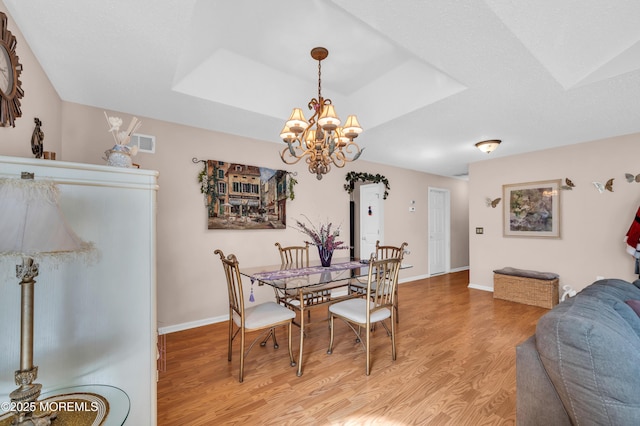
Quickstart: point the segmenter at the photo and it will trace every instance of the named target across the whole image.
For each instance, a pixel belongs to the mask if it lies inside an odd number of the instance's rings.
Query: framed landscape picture
[[[208,229],[231,229],[238,230],[261,229],[286,229],[287,172],[283,170],[277,170],[257,166],[213,160],[208,160],[205,167],[206,191],[206,206],[208,214]]]
[[[560,189],[561,179],[554,180],[524,183],[503,185],[503,236],[560,238]]]

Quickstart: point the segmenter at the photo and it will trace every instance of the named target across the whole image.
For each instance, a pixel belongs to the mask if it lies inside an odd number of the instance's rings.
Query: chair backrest
[[[367,299],[373,302],[370,310],[373,311],[385,307],[392,307],[395,300],[397,284],[401,262],[400,257],[380,259],[376,259],[372,254],[369,264],[369,268],[367,286]]]
[[[380,245],[379,239],[376,243],[376,249],[375,253],[377,259],[398,258],[402,261],[405,253],[405,247],[409,245],[404,241],[399,247],[388,245]]]
[[[244,324],[244,301],[241,276],[239,268],[239,262],[234,254],[229,254],[226,258],[222,250],[216,249],[213,253],[219,255],[224,269],[227,282],[229,300],[230,314],[231,316],[234,312],[240,316],[243,326]]]
[[[278,247],[281,259],[281,263],[284,265],[289,265],[297,267],[305,267],[309,266],[309,242],[305,243],[305,246],[294,246],[282,247],[279,242],[275,242],[275,246]]]

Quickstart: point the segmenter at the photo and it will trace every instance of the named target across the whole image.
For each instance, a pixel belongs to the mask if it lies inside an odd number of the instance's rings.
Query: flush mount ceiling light
[[[501,140],[487,140],[476,143],[475,146],[482,151],[487,153],[491,153],[493,151],[498,147],[501,142]]]
[[[363,131],[355,115],[349,115],[344,125],[340,126],[341,122],[330,99],[324,99],[321,94],[321,63],[328,55],[328,49],[321,47],[317,47],[311,50],[311,57],[318,61],[318,97],[311,99],[307,107],[314,113],[307,122],[300,108],[294,108],[292,114],[279,135],[288,146],[281,151],[281,159],[287,164],[295,164],[305,157],[310,173],[315,173],[318,180],[322,179],[323,175],[329,172],[332,164],[341,168],[347,163],[358,159],[362,151],[353,140]]]

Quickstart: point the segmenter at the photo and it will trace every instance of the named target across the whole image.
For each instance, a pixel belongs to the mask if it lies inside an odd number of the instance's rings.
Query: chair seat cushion
[[[330,312],[355,322],[360,323],[366,323],[366,300],[362,298],[355,298],[336,303],[329,306],[329,310]],[[370,321],[371,323],[381,321],[390,317],[391,313],[389,309],[383,308],[371,313]],[[373,302],[369,301],[371,307],[375,306]]]
[[[250,329],[256,329],[268,327],[269,325],[289,320],[295,318],[295,312],[279,304],[270,301],[253,306],[245,309],[245,328]],[[233,318],[236,325],[240,326],[240,317],[234,311]]]

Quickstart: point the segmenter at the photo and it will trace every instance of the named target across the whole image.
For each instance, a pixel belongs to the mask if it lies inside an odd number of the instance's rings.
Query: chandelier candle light
[[[315,173],[318,180],[322,179],[323,175],[329,172],[332,164],[342,169],[347,162],[357,161],[362,151],[353,140],[363,131],[355,115],[349,115],[344,125],[341,128],[341,120],[337,115],[331,100],[323,98],[321,92],[321,63],[328,55],[328,49],[321,47],[317,47],[311,50],[311,57],[318,61],[318,97],[313,99],[308,103],[308,107],[313,113],[308,122],[300,108],[294,108],[292,114],[279,135],[288,146],[281,151],[281,159],[287,164],[295,164],[305,157],[310,173]]]

